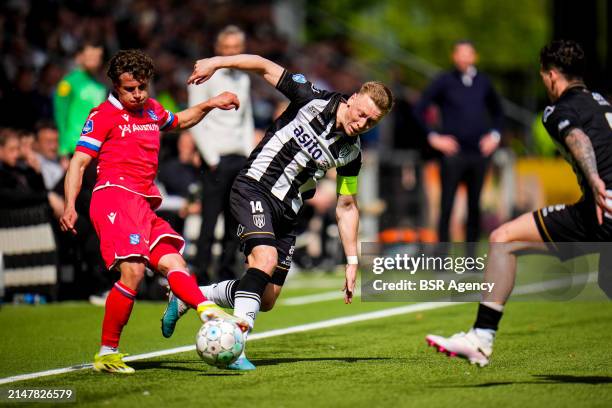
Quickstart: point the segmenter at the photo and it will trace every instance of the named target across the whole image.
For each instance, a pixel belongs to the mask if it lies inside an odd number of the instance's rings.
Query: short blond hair
[[[240,36],[242,42],[244,43],[246,39],[246,37],[244,31],[239,28],[238,26],[234,25],[228,25],[218,32],[216,39],[217,44],[218,43],[225,37],[229,35],[236,35]]]
[[[391,91],[386,85],[379,81],[368,81],[363,84],[360,89],[358,93],[368,95],[379,109],[380,109],[384,117],[392,108],[394,104],[394,99],[393,95]]]

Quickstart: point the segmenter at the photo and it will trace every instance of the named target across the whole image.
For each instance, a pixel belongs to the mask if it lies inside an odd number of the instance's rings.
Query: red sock
[[[102,345],[110,347],[117,348],[122,330],[128,321],[133,307],[136,292],[125,286],[121,282],[117,281],[111,290],[107,298],[105,306],[105,312],[102,329]]]
[[[184,302],[188,304],[190,307],[195,308],[201,303],[207,300],[191,276],[186,271],[180,270],[173,270],[168,273],[167,278],[170,288],[175,295]]]

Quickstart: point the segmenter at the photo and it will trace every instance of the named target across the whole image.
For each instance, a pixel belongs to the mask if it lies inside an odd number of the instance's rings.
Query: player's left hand
[[[213,58],[207,58],[196,61],[193,71],[187,82],[189,84],[193,84],[197,85],[201,84],[209,79],[213,75],[216,70],[213,60]]]
[[[612,193],[609,193],[606,189],[605,183],[598,176],[590,182],[593,193],[596,203],[596,212],[599,225],[603,224],[603,218],[605,213],[612,215]]]
[[[500,142],[499,138],[494,136],[492,133],[487,133],[480,141],[479,146],[482,154],[486,157],[490,156],[497,148]]]
[[[358,265],[352,264],[347,264],[345,270],[345,282],[343,290],[344,292],[344,300],[345,304],[351,304],[355,288]]]
[[[238,98],[234,93],[228,92],[224,92],[210,99],[209,102],[214,107],[224,110],[238,109],[240,105]]]

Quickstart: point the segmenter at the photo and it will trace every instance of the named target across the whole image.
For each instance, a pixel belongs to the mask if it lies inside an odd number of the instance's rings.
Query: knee
[[[505,243],[510,242],[510,235],[508,229],[506,225],[502,225],[490,233],[489,238],[489,242],[492,243]]]
[[[271,275],[275,269],[278,262],[278,257],[276,249],[273,247],[260,247],[253,250],[251,257],[252,262],[249,262],[249,266],[257,268]]]
[[[156,268],[161,274],[166,275],[173,270],[187,270],[187,266],[185,261],[183,257],[177,253],[172,254],[166,254],[160,258]]]
[[[121,281],[125,284],[131,289],[136,290],[138,286],[144,277],[145,273],[145,267],[144,263],[140,262],[123,262],[120,267],[121,277]]]

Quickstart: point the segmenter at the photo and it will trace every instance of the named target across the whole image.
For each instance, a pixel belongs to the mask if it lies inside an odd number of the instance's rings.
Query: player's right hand
[[[432,134],[428,136],[428,140],[431,146],[437,150],[441,152],[446,156],[450,156],[456,154],[459,150],[459,145],[454,136],[450,135],[442,134]]]
[[[599,225],[603,224],[603,220],[604,214],[608,214],[609,217],[612,217],[612,192],[608,192],[606,189],[605,183],[598,177],[592,181],[591,185],[596,203],[596,213]]]
[[[66,232],[70,231],[72,234],[76,235],[77,232],[74,226],[78,217],[78,213],[76,211],[74,207],[66,207],[63,214],[60,219],[60,225],[62,232]]]
[[[193,71],[187,82],[189,84],[193,84],[198,85],[206,81],[213,75],[216,70],[216,68],[212,58],[207,58],[196,61]]]
[[[238,109],[240,105],[238,98],[234,93],[228,92],[224,92],[210,99],[209,102],[210,103],[217,108],[224,110]]]

